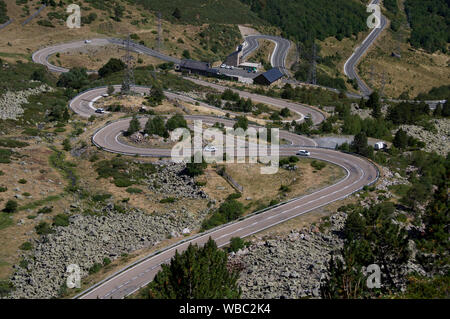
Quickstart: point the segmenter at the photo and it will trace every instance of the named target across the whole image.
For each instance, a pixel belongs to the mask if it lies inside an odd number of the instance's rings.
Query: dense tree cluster
[[[434,52],[438,50],[445,52],[447,51],[447,47],[450,37],[449,29],[450,25],[450,6],[448,0],[405,0],[405,9],[412,31],[410,39],[411,44],[417,48],[422,48],[430,52]]]
[[[349,37],[367,29],[366,23],[367,15],[365,8],[360,2],[354,1],[340,1],[318,0],[313,1],[293,0],[240,0],[251,6],[252,11],[256,12],[260,17],[283,30],[283,35],[304,43],[310,38],[314,38],[322,40],[330,36],[335,36],[340,40],[345,37]]]
[[[111,74],[117,72],[124,70],[126,66],[124,62],[122,60],[114,58],[111,58],[105,65],[101,67],[98,71],[99,76],[103,78],[106,77]]]
[[[57,83],[57,86],[69,88],[78,90],[85,86],[89,84],[88,76],[87,72],[85,68],[77,67],[73,68],[68,72],[64,73],[61,74]]]
[[[235,270],[229,270],[227,266],[228,257],[226,252],[219,249],[213,240],[209,238],[209,241],[202,247],[190,244],[188,248],[180,254],[177,250],[175,255],[171,260],[170,265],[162,264],[162,268],[156,275],[154,279],[140,294],[141,297],[152,299],[236,299],[240,297],[241,291],[237,282],[239,275]]]
[[[222,203],[218,210],[213,213],[208,219],[204,220],[202,226],[202,230],[207,230],[215,227],[232,221],[237,219],[243,215],[244,211],[244,205],[236,200],[232,198],[228,198],[225,202]]]
[[[366,209],[350,205],[339,209],[350,212],[344,227],[343,234],[345,239],[344,246],[341,251],[342,259],[332,257],[328,266],[329,277],[323,284],[321,288],[322,298],[350,298],[373,297],[383,293],[389,293],[396,292],[398,288],[394,280],[393,275],[407,260],[409,253],[407,242],[408,238],[406,230],[393,221],[395,208],[392,203],[386,202]],[[366,285],[366,276],[362,269],[372,264],[376,264],[382,267],[382,286],[378,289],[369,289]]]
[[[387,119],[391,121],[395,124],[416,124],[420,118],[426,115],[429,115],[430,111],[428,105],[424,103],[413,103],[403,102],[398,104],[390,106],[388,110]]]
[[[6,3],[2,0],[0,0],[0,24],[2,24],[8,21],[9,19],[9,17],[7,15],[7,10]]]

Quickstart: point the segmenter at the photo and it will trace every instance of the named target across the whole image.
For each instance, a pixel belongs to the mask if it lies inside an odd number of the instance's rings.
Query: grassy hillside
[[[189,24],[218,23],[237,24],[247,24],[262,23],[261,19],[258,18],[256,14],[251,11],[249,7],[245,5],[238,0],[173,0],[168,1],[140,0],[132,0],[150,10],[157,12],[161,12],[163,18],[175,22]]]

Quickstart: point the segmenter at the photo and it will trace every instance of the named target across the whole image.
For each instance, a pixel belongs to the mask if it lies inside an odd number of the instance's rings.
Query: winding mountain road
[[[385,29],[387,25],[387,20],[381,13],[380,19],[380,23],[379,27],[373,29],[360,46],[356,48],[350,58],[345,62],[344,67],[344,73],[351,79],[356,79],[359,89],[364,96],[370,95],[373,92],[359,76],[356,71],[356,66],[362,57],[368,50],[370,47]],[[374,0],[370,3],[378,5],[380,2],[380,0]]]
[[[338,165],[343,168],[346,173],[344,177],[334,184],[306,195],[252,214],[238,220],[203,233],[185,239],[148,256],[122,269],[76,296],[83,299],[100,298],[123,298],[131,294],[152,281],[162,264],[170,261],[176,251],[180,252],[186,249],[189,244],[204,244],[210,237],[215,240],[219,247],[227,245],[232,237],[239,237],[243,238],[346,197],[375,182],[378,177],[378,171],[375,165],[366,159],[352,154],[344,153],[329,149],[318,148],[316,142],[309,138],[285,131],[280,131],[280,137],[290,142],[290,144],[280,146],[279,151],[280,156],[294,156],[300,147],[311,152],[311,157]],[[108,124],[96,131],[92,137],[92,142],[98,147],[110,152],[134,155],[147,156],[167,157],[171,155],[171,149],[141,148],[120,141],[120,136],[128,127],[130,118],[125,118]],[[317,124],[324,120],[324,115],[315,109],[299,104],[237,90],[241,97],[250,98],[254,101],[268,104],[278,108],[286,107],[303,115],[310,114],[313,122]],[[83,92],[70,101],[70,108],[81,116],[86,117],[96,114],[94,104],[106,91],[107,87],[100,87]],[[55,46],[47,49],[42,49],[33,55],[33,60],[46,66],[50,69],[59,72],[64,72],[68,70],[51,65],[48,61],[49,52],[58,52],[62,46]],[[200,115],[185,117],[190,120],[201,120],[209,125],[219,122],[232,127],[233,120],[209,116]],[[173,92],[165,92],[166,96],[173,99],[179,99],[189,102],[195,102],[192,98]],[[199,84],[211,86],[222,92],[225,87],[198,80],[189,79]],[[141,93],[147,92],[149,88],[136,86],[134,90]],[[100,39],[92,43],[100,44],[106,39]],[[77,47],[72,42],[69,47]],[[78,45],[84,45],[84,42],[77,42]],[[142,124],[147,119],[141,118]],[[64,44],[64,48],[68,48],[68,44]],[[117,91],[120,86],[114,86]],[[206,103],[201,103],[205,106],[209,107]]]

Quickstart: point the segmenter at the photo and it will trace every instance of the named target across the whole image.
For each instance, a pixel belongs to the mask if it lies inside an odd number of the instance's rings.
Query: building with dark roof
[[[185,59],[187,60],[182,60],[180,64],[176,66],[176,70],[183,72],[185,72],[191,74],[197,74],[207,76],[215,76],[219,75],[219,71],[216,69],[211,68],[210,64],[206,62],[197,61],[193,60],[189,60]]]
[[[253,81],[255,84],[266,85],[268,86],[276,84],[280,82],[281,82],[281,78],[283,77],[283,74],[279,68],[273,68],[268,71],[261,74],[254,78]]]
[[[232,53],[225,59],[224,64],[231,66],[236,67],[241,63],[242,57],[243,52],[242,51],[243,48],[242,45],[239,45],[236,51]]]

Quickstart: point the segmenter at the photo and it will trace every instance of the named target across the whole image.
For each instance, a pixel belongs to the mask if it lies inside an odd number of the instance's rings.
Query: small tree
[[[13,213],[17,212],[18,207],[18,203],[14,200],[8,200],[4,207],[3,211],[7,213]]]
[[[113,94],[114,92],[114,87],[112,85],[108,85],[107,92],[109,95]]]
[[[172,16],[179,20],[180,18],[181,20],[181,12],[177,6],[172,14]]]
[[[365,132],[361,132],[356,135],[355,136],[353,141],[351,144],[350,149],[354,152],[361,155],[368,157],[370,157],[370,149],[368,145],[368,140],[366,135]]]
[[[408,145],[408,140],[409,138],[407,134],[404,130],[400,129],[396,132],[393,142],[393,145],[397,148],[402,149],[406,148]]]
[[[136,115],[134,115],[129,124],[129,126],[126,132],[126,135],[131,135],[139,131],[141,127],[140,128],[140,123]]]
[[[235,119],[237,119],[237,122],[235,123],[233,127],[234,129],[241,128],[244,130],[247,130],[248,128],[248,119],[244,116],[239,116]]]

